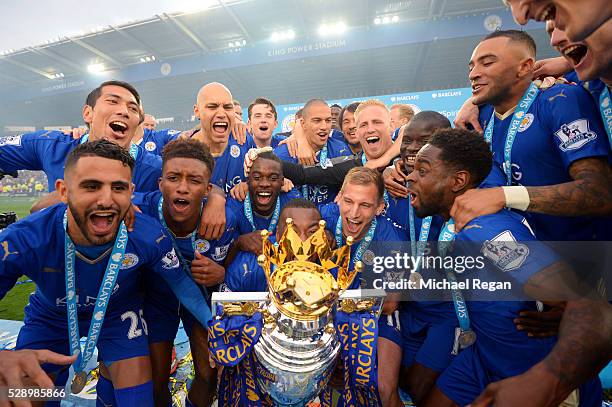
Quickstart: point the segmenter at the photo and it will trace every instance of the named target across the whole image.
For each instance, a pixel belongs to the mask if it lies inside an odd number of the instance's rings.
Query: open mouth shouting
[[[212,129],[215,134],[221,135],[225,135],[227,132],[229,128],[229,121],[225,121],[219,120],[218,121],[214,121],[212,125]]]
[[[265,208],[270,206],[275,195],[271,192],[273,191],[266,190],[264,191],[260,191],[256,193],[256,198],[258,205],[259,206]]]
[[[352,236],[355,238],[359,237],[363,229],[364,223],[362,220],[352,218],[348,217],[344,217],[345,221],[343,227],[345,228],[344,232],[346,236]]]
[[[414,169],[415,164],[416,160],[416,156],[417,152],[411,153],[413,152],[411,152],[407,154],[406,159],[406,169],[408,172],[409,173],[413,171]]]
[[[121,139],[126,137],[129,128],[128,124],[123,121],[117,120],[116,120],[109,123],[109,129],[110,127],[111,135],[116,139]]]
[[[93,232],[94,236],[105,236],[114,233],[116,224],[119,217],[118,211],[112,210],[107,210],[105,211],[94,211],[90,213],[88,217],[89,223]]]
[[[171,201],[172,212],[175,214],[179,214],[180,215],[188,213],[191,206],[191,202],[190,200],[183,197],[184,198],[176,198]]]
[[[536,14],[534,18],[537,21],[544,22],[548,20],[554,20],[554,19],[556,15],[556,7],[551,3],[544,8],[540,10]]]
[[[585,57],[588,51],[588,49],[585,45],[577,43],[579,44],[572,44],[562,49],[561,52],[564,56],[570,59],[574,65],[576,67],[581,64]]]

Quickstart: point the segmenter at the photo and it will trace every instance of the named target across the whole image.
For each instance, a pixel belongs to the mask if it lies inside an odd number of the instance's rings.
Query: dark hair
[[[283,208],[281,212],[281,216],[283,215],[282,214],[285,210],[295,208],[312,209],[319,211],[316,205],[312,202],[306,199],[302,198],[296,198],[292,199],[283,206]]]
[[[353,102],[343,107],[339,115],[338,122],[341,127],[341,124],[343,120],[345,112],[347,111],[351,113],[355,112],[360,103],[361,102]]]
[[[498,30],[500,31],[495,31],[489,34],[481,40],[481,42],[490,39],[497,38],[501,37],[510,39],[511,41],[520,43],[527,47],[532,55],[535,57],[537,50],[536,44],[533,38],[527,33],[523,31],[517,30]]]
[[[476,186],[480,185],[489,174],[493,164],[492,159],[492,155],[489,144],[484,140],[483,136],[475,132],[457,128],[452,129],[438,129],[433,135],[428,144],[441,149],[440,159],[457,170],[466,170],[470,173],[473,185]]]
[[[127,90],[135,97],[136,101],[139,106],[141,105],[141,99],[139,94],[137,90],[130,84],[126,82],[117,80],[109,80],[111,81],[106,81],[101,84],[96,88],[91,91],[88,95],[86,99],[86,105],[94,108],[97,101],[102,93],[102,88],[106,86],[116,86],[121,87]],[[142,113],[141,111],[141,116],[143,116]]]
[[[274,115],[275,120],[278,120],[277,111],[273,102],[267,99],[262,97],[257,97],[248,107],[248,118],[251,119],[252,111],[253,107],[256,105],[260,104],[268,106],[272,111]]]
[[[308,100],[302,109],[302,117],[306,116],[308,111],[309,110],[311,106],[318,104],[323,104],[327,106],[328,106],[327,102],[323,99],[315,98],[316,99],[312,99]]]
[[[162,168],[164,168],[166,163],[173,158],[190,158],[201,161],[206,165],[212,175],[214,168],[215,162],[208,147],[201,142],[195,139],[178,139],[167,143],[163,149],[162,158]]]
[[[281,170],[281,175],[283,175],[283,161],[273,152],[271,151],[268,151],[258,154],[257,159],[265,159],[277,162],[280,166]]]
[[[80,144],[67,155],[64,167],[64,172],[65,172],[75,166],[79,159],[83,157],[98,157],[116,160],[129,167],[131,172],[133,171],[135,163],[134,159],[127,150],[117,144],[107,140],[102,139],[87,142]]]
[[[436,129],[451,128],[451,124],[447,117],[435,111],[422,111],[415,115],[408,123],[409,124],[404,127],[402,140],[401,149],[405,149],[409,143],[407,137],[405,137],[406,133],[410,127],[417,125],[421,125],[426,127],[431,130],[432,134]]]
[[[334,108],[334,107],[342,109],[342,106],[336,103],[332,105],[331,104],[330,108]]]
[[[305,108],[302,108],[298,109],[295,113],[295,118],[301,118],[303,113],[303,109]]]

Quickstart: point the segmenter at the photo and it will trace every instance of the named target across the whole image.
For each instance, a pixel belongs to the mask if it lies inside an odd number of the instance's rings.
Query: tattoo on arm
[[[541,362],[548,371],[559,379],[560,389],[565,389],[568,393],[589,379],[597,375],[609,362],[612,357],[612,308],[607,302],[584,299],[568,301],[561,323],[557,343],[549,355]]]
[[[586,285],[575,271],[562,262],[557,262],[532,276],[525,286],[525,290],[530,296],[547,302],[560,300],[566,302],[566,306],[559,329],[558,340],[554,348],[544,360],[539,364],[558,380],[556,396],[560,397],[560,402],[574,389],[595,375],[608,364],[612,356],[612,307],[597,292],[597,288]]]
[[[530,197],[529,212],[541,213],[558,216],[612,216],[612,172],[605,158],[586,158],[575,162],[571,166],[569,171],[573,181],[556,185],[536,187],[527,187]]]

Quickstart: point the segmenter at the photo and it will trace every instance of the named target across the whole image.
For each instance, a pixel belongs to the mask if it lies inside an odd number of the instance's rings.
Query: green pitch
[[[30,207],[34,204],[34,202],[38,199],[33,197],[0,197],[0,212],[15,212],[20,220],[25,217],[29,214]]]
[[[0,301],[0,319],[23,320],[23,309],[28,302],[29,295],[36,289],[34,283],[18,284]],[[23,197],[0,197],[0,212],[15,212],[20,220],[29,215],[29,209],[37,198]],[[25,277],[20,280],[28,280]]]

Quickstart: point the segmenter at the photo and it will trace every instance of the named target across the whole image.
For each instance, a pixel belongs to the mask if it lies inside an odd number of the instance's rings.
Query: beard
[[[116,238],[118,231],[118,227],[113,233],[106,236],[100,237],[90,234],[90,233],[87,227],[87,220],[90,214],[96,210],[114,210],[118,212],[118,224],[120,224],[127,212],[121,214],[117,208],[101,208],[99,207],[94,209],[90,208],[86,210],[82,217],[76,208],[68,201],[68,206],[72,216],[83,236],[89,243],[95,246],[98,246],[106,244],[112,241]]]

